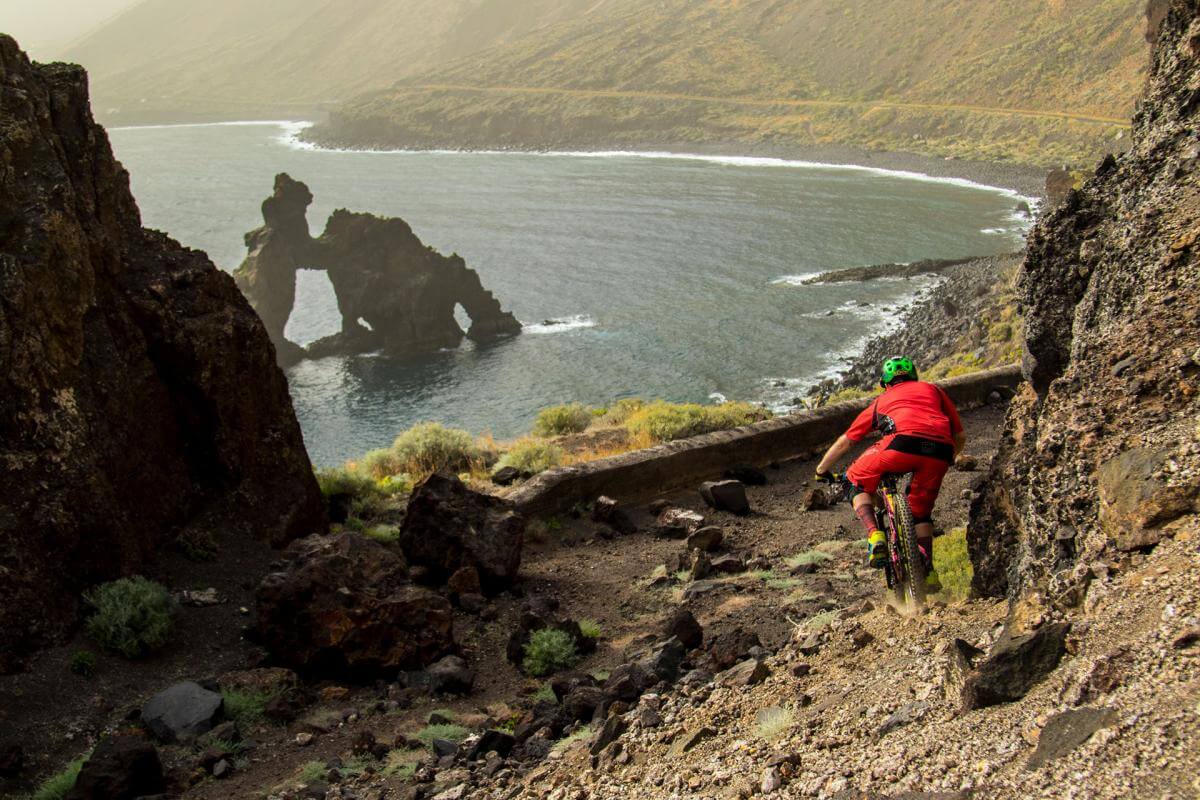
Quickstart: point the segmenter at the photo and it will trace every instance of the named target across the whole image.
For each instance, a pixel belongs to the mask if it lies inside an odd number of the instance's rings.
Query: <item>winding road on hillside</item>
[[[646,99],[736,105],[754,107],[826,108],[830,109],[850,108],[927,111],[991,115],[1067,121],[1086,124],[1128,126],[1130,121],[1126,118],[1067,112],[957,104],[914,103],[883,100],[838,100],[738,97],[730,97],[667,92],[583,89],[553,87],[483,86],[459,84],[422,84],[411,86],[399,85],[390,90],[396,94],[430,92],[455,92],[508,95],[543,95],[585,98]]]

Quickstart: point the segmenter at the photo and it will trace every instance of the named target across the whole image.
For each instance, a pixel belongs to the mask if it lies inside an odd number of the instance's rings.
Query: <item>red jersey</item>
[[[946,393],[934,384],[920,381],[906,381],[892,385],[858,416],[846,433],[847,438],[855,442],[861,441],[874,430],[885,436],[897,434],[919,437],[939,442],[952,443],[953,437],[964,430],[956,408]]]

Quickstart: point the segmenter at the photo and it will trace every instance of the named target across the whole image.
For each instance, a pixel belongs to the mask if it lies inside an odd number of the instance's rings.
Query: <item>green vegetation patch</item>
[[[271,692],[226,688],[221,690],[224,712],[227,718],[233,720],[243,729],[262,722],[265,717],[265,708],[274,696]]]
[[[329,771],[325,762],[314,760],[303,763],[298,769],[296,775],[297,780],[305,784],[309,784],[323,780]]]
[[[72,654],[69,664],[69,669],[71,673],[84,677],[90,677],[94,675],[96,667],[96,657],[94,653],[84,650],[79,650]]]
[[[158,649],[166,644],[172,633],[177,606],[164,586],[140,576],[105,583],[83,597],[94,610],[85,626],[90,637],[104,648],[128,658],[135,658]]]
[[[951,599],[965,599],[970,596],[973,569],[969,556],[967,544],[967,532],[965,528],[957,528],[935,541],[934,550],[934,562],[942,587],[942,594]]]
[[[564,458],[563,449],[554,444],[543,440],[528,438],[518,440],[509,447],[497,464],[497,468],[511,467],[524,474],[535,475],[561,465]]]
[[[447,428],[438,423],[422,423],[411,428],[400,435],[393,444],[392,451],[401,469],[388,474],[406,473],[423,477],[442,470],[457,472],[469,470],[482,454],[473,437],[464,430]]]
[[[582,619],[578,622],[583,636],[592,639],[598,639],[602,634],[602,628],[596,621],[589,619]]]
[[[785,565],[792,569],[812,564],[822,564],[834,558],[829,553],[819,549],[814,549],[787,557],[784,560]]]
[[[594,418],[592,411],[581,403],[570,403],[542,409],[536,417],[533,428],[533,435],[543,437],[549,437],[583,432],[591,425]]]
[[[443,724],[428,725],[417,732],[416,738],[428,747],[436,739],[445,740],[459,743],[469,735],[469,730],[463,726],[451,723]]]
[[[62,770],[49,778],[33,793],[31,800],[62,800],[74,787],[85,760],[83,757],[70,763]]]
[[[630,414],[624,425],[635,436],[643,436],[658,442],[672,441],[723,430],[728,430],[769,419],[773,416],[769,410],[747,403],[731,402],[713,406],[694,404],[673,404],[655,400]]]
[[[522,665],[525,672],[536,677],[541,677],[572,666],[578,658],[575,643],[570,634],[554,628],[547,628],[532,632],[529,643],[525,645]]]

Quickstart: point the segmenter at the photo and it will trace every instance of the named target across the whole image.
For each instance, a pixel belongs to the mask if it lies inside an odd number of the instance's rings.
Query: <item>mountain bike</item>
[[[888,549],[888,558],[883,570],[887,586],[899,604],[911,604],[915,609],[923,606],[926,599],[926,572],[925,559],[917,543],[916,526],[905,492],[899,487],[911,480],[911,475],[886,474],[880,481],[876,493],[875,513],[879,529],[885,533]],[[834,497],[833,502],[852,499],[858,490],[842,475],[837,475],[834,486],[840,486],[840,496]]]
[[[907,500],[906,493],[898,488],[903,479],[910,477],[887,474],[881,480],[876,494],[882,505],[876,509],[876,516],[888,542],[888,561],[884,568],[888,588],[892,590],[898,603],[911,605],[915,608],[921,607],[926,601],[926,573],[925,558],[920,549],[917,541],[915,521]]]

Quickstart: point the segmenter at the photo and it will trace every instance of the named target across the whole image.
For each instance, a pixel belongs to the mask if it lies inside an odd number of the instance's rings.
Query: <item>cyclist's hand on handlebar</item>
[[[829,471],[823,472],[815,472],[815,479],[819,482],[829,484],[834,484],[840,480],[840,476],[837,474]]]

